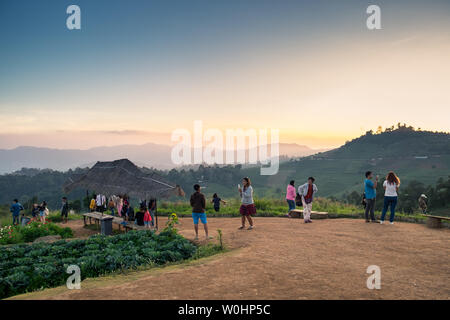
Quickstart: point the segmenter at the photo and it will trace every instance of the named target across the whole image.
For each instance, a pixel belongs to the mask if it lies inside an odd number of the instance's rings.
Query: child
[[[146,227],[146,228],[150,229],[151,227],[152,218],[149,211],[150,210],[146,210],[144,216],[144,223]]]
[[[217,212],[221,211],[220,210],[220,205],[222,202],[225,206],[226,202],[227,201],[222,200],[217,194],[218,193],[214,193],[213,198],[211,202],[213,203],[214,209]]]
[[[37,218],[39,215],[39,209],[38,204],[34,203],[33,206],[31,213],[32,217],[32,221],[37,220]]]
[[[49,211],[48,210],[46,201],[43,201],[39,207],[39,211],[40,221],[43,223],[45,223],[46,216],[47,216]]]

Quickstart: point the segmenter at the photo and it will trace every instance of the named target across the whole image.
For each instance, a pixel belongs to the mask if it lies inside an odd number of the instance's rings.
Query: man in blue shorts
[[[194,223],[195,234],[196,234],[195,240],[198,240],[198,224],[200,219],[204,227],[205,232],[207,240],[209,238],[208,233],[207,220],[205,211],[206,203],[205,196],[200,191],[200,185],[196,184],[195,183],[194,188],[195,192],[191,195],[190,202],[192,209],[192,215]]]

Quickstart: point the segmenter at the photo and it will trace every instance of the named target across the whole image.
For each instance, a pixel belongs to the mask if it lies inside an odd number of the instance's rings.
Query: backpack
[[[362,198],[361,204],[365,209],[367,204],[366,201],[366,197],[365,193],[363,193]]]
[[[302,202],[302,196],[298,193],[296,193],[296,197],[295,200],[296,206],[301,207],[302,207],[303,203]]]

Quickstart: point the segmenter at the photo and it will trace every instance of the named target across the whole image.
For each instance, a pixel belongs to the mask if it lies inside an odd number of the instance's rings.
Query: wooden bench
[[[113,223],[118,225],[119,231],[123,227],[126,232],[127,232],[130,230],[144,230],[148,229],[144,226],[140,226],[133,223],[135,222],[132,222],[126,221],[126,224],[122,223],[125,221],[121,218],[115,218],[114,220],[113,218]]]
[[[426,217],[427,217],[427,226],[431,228],[441,228],[442,226],[442,225],[441,221],[444,220],[450,221],[450,217],[436,216],[425,214],[422,215]]]
[[[311,211],[311,219],[324,219],[328,218],[328,213],[326,212]],[[289,216],[292,218],[303,218],[303,210],[296,209],[289,211]]]

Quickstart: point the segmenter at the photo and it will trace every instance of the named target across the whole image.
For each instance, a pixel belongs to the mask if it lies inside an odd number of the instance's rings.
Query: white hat
[[[427,198],[428,197],[424,194],[420,194],[422,195],[419,197],[423,198]]]

